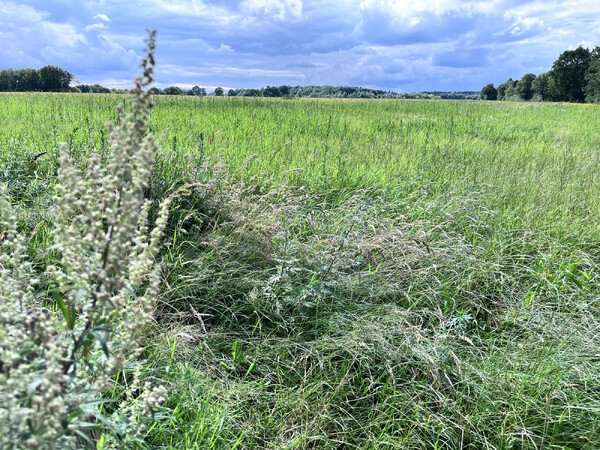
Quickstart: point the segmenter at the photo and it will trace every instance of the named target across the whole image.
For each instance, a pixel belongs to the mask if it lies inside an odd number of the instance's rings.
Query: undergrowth
[[[177,447],[259,448],[593,448],[598,442],[598,339],[598,259],[595,253],[562,245],[543,232],[504,229],[502,215],[486,208],[484,191],[461,197],[449,192],[430,197],[417,189],[408,196],[373,188],[327,195],[279,185],[262,190],[213,171],[193,201],[182,206],[171,224],[164,292],[159,314],[165,339],[155,350],[159,360],[173,370],[175,421],[178,427],[191,426],[198,434],[173,435],[166,428],[156,433],[154,442]],[[201,390],[195,401],[187,397],[189,389]],[[194,419],[196,401],[203,406],[200,418]],[[158,347],[166,345],[170,350],[163,354]]]

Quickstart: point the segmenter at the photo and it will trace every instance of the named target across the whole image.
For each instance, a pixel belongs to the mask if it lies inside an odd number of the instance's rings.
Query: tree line
[[[208,94],[206,88],[197,86],[187,89],[176,86],[170,86],[163,89],[152,87],[149,91],[155,95],[221,96],[240,97],[335,98],[386,99],[450,99],[469,100],[479,98],[479,93],[474,91],[446,92],[441,91],[427,92],[397,93],[390,90],[371,89],[362,87],[322,85],[298,86],[281,85],[258,88],[225,89],[221,87],[216,87],[212,93]],[[74,86],[70,85],[74,78],[70,72],[55,66],[46,66],[40,69],[7,69],[0,71],[0,92],[63,92],[104,94],[113,93],[126,93],[125,89],[113,89],[97,84],[78,84]]]
[[[373,99],[446,99],[471,100],[479,98],[479,93],[475,91],[448,92],[442,91],[424,92],[398,93],[388,90],[387,91],[360,87],[323,85],[295,86],[283,85],[279,86],[268,86],[260,88],[250,88],[230,89],[226,92],[224,88],[218,86],[211,95],[216,96],[243,97],[322,98],[350,98]],[[162,90],[155,87],[150,90],[154,95],[177,95],[204,96],[208,95],[205,88],[197,86],[187,90],[176,86],[170,86]]]
[[[399,93],[388,90],[373,89],[361,87],[321,85],[299,86],[280,85],[255,88],[225,89],[221,87],[216,87],[212,93],[208,94],[206,88],[197,86],[187,89],[176,86],[170,86],[163,89],[156,87],[151,88],[150,92],[155,95],[221,96],[238,97],[273,97],[296,98],[347,98],[370,99],[444,99],[471,100],[479,98],[479,93],[474,91],[442,91]],[[104,94],[113,93],[126,93],[125,89],[113,89],[97,84],[79,84],[71,86],[74,76],[69,72],[61,68],[49,65],[39,69],[6,69],[0,71],[0,92],[63,92]]]
[[[294,86],[283,85],[279,86],[268,86],[261,88],[252,88],[230,89],[225,92],[225,88],[219,87],[215,88],[211,95],[216,96],[243,97],[313,97],[322,98],[326,97],[331,98],[398,98],[403,94],[399,94],[389,91],[377,90],[359,87],[337,86]],[[155,95],[176,95],[207,96],[206,89],[196,86],[190,89],[186,90],[176,86],[171,86],[162,90],[155,87],[150,90]]]
[[[70,72],[56,66],[48,65],[38,70],[29,68],[21,69],[6,69],[0,71],[0,92],[28,92],[32,91],[53,92],[69,91],[73,76]]]
[[[480,93],[480,98],[486,100],[529,101],[554,101],[600,103],[600,47],[597,46],[591,50],[579,46],[577,49],[564,51],[553,64],[550,71],[537,75],[528,73],[518,80],[510,79],[496,87],[492,82],[484,86]]]

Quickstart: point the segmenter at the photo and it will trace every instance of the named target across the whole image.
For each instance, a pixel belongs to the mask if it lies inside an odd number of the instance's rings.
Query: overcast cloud
[[[501,83],[510,77],[519,78],[526,72],[538,73],[548,70],[560,52],[570,48],[600,45],[600,1],[594,0],[544,1],[497,0],[477,1],[424,0],[223,0],[150,0],[125,2],[113,0],[42,0],[0,1],[0,69],[57,65],[68,70],[84,83],[100,83],[113,87],[128,86],[136,73],[147,28],[157,28],[157,79],[159,86],[177,85],[231,88],[313,84],[354,85],[404,92],[428,90],[478,90],[488,82]]]

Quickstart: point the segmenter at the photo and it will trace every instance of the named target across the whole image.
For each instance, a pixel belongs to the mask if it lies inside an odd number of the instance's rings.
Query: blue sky
[[[325,84],[362,86],[402,92],[429,90],[478,90],[488,82],[501,83],[510,77],[519,78],[527,72],[539,73],[548,70],[561,51],[583,45],[587,47],[600,45],[600,0],[540,1],[502,0],[471,1],[429,0],[171,0],[116,1],[112,0],[40,0],[0,1],[0,68],[41,67],[49,63],[68,69],[82,83],[99,83],[113,87],[129,86],[137,71],[147,28],[157,28],[157,83],[163,87],[170,85],[236,88],[286,84],[291,85]]]

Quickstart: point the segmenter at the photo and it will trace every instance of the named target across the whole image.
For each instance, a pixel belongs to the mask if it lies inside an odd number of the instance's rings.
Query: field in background
[[[158,200],[187,180],[203,183],[193,196],[175,204],[164,254],[164,283],[156,333],[148,348],[148,378],[168,385],[170,414],[149,431],[148,444],[177,448],[599,448],[600,439],[600,107],[588,105],[434,101],[360,101],[158,97],[150,125],[161,148],[149,196]],[[108,140],[105,124],[117,118],[115,107],[125,101],[116,95],[4,94],[0,96],[0,181],[6,182],[30,238],[31,255],[40,269],[53,258],[46,226],[52,219],[51,199],[60,144],[84,163],[87,152],[103,152]]]

